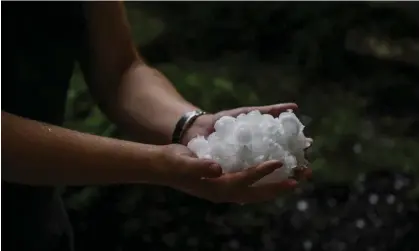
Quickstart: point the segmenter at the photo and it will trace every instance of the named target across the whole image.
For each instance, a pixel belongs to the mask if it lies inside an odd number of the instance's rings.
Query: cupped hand
[[[172,144],[168,145],[162,146],[161,153],[155,161],[154,168],[158,169],[154,171],[158,174],[158,182],[164,185],[175,186],[180,183],[195,180],[199,180],[202,178],[214,178],[218,177],[222,174],[222,170],[219,164],[212,160],[204,159],[198,159],[194,153],[190,151],[187,147],[180,144]]]
[[[295,110],[299,107],[294,103],[283,103],[281,104],[277,104],[265,106],[261,106],[245,107],[222,111],[215,114],[208,114],[198,117],[189,129],[185,132],[184,136],[181,141],[182,144],[185,145],[193,138],[199,135],[207,137],[214,131],[214,126],[216,121],[223,116],[229,116],[236,117],[243,113],[248,113],[254,110],[258,110],[263,114],[269,114],[277,118],[281,113],[286,111],[290,109]],[[307,179],[311,177],[311,170],[307,168],[303,170],[298,170],[295,175],[295,179]]]
[[[222,111],[215,114],[209,114],[203,115],[197,118],[191,126],[185,133],[181,141],[182,145],[186,145],[190,140],[198,135],[205,136],[205,137],[214,132],[214,126],[216,121],[220,118],[224,116],[228,116],[235,117],[243,113],[248,113],[254,110],[258,110],[263,114],[269,114],[275,117],[279,116],[279,114],[286,111],[290,109],[294,110],[298,108],[297,104],[293,103],[281,103],[283,104],[278,104],[266,106],[262,106],[244,107],[228,110]]]
[[[235,173],[224,174],[217,178],[204,178],[197,180],[191,180],[181,183],[174,187],[174,188],[197,197],[205,199],[215,203],[234,203],[243,204],[270,201],[276,198],[281,194],[292,189],[297,185],[297,181],[291,179],[281,182],[255,186],[251,186],[257,181],[281,167],[283,165],[278,161],[268,161],[257,166],[249,168],[239,172]]]
[[[217,203],[252,203],[272,200],[282,193],[295,187],[297,183],[294,179],[290,179],[280,183],[275,183],[257,186],[251,186],[257,181],[281,167],[283,165],[278,161],[269,161],[264,163],[237,173],[223,174],[219,165],[212,160],[202,159],[198,159],[189,149],[182,145],[174,145],[164,146],[163,153],[158,162],[157,168],[161,168],[165,170],[158,170],[161,184],[168,186],[191,195]]]

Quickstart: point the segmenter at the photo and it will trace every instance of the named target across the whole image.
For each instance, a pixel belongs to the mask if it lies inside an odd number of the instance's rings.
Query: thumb
[[[252,184],[261,179],[267,175],[271,173],[277,169],[282,167],[282,163],[279,161],[275,160],[271,160],[263,163],[259,165],[249,168],[241,172],[237,173],[236,180],[237,178],[237,182],[245,186],[248,186]]]
[[[189,156],[183,156],[184,160],[184,170],[186,176],[197,178],[216,178],[220,176],[221,176],[222,172],[221,166],[214,161],[213,160],[205,159],[199,159],[195,157]]]
[[[239,114],[246,113],[246,114],[252,111],[257,110],[261,112],[263,114],[269,114],[273,116],[279,116],[279,114],[286,111],[290,109],[295,110],[298,108],[297,104],[293,103],[282,103],[280,104],[271,105],[265,106],[261,106],[243,107],[230,110],[219,113],[218,117],[224,116],[226,115],[235,117],[239,115]]]

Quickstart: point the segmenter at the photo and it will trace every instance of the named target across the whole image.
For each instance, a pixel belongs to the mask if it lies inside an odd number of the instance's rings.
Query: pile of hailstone
[[[282,162],[283,166],[257,182],[257,184],[263,184],[282,181],[293,175],[293,168],[306,166],[307,162],[304,155],[304,149],[308,148],[312,142],[311,138],[306,138],[303,132],[304,126],[296,116],[291,109],[282,113],[276,118],[267,114],[262,114],[258,111],[253,111],[247,114],[241,114],[236,118],[229,116],[222,116],[215,124],[215,131],[206,138],[202,136],[198,136],[190,141],[187,146],[192,151],[200,158],[212,159],[219,163],[222,168],[224,173],[233,173],[251,167],[269,160],[278,160]]]

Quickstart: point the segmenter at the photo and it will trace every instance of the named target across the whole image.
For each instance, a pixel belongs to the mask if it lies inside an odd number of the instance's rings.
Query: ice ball
[[[254,184],[257,185],[275,182],[280,182],[290,177],[293,173],[294,168],[306,165],[307,161],[304,156],[304,150],[312,144],[312,139],[306,138],[303,132],[304,126],[291,109],[282,113],[276,118],[268,114],[262,114],[257,110],[244,114],[240,114],[236,118],[229,116],[224,116],[216,121],[214,127],[215,131],[206,138],[202,136],[198,136],[190,141],[186,146],[200,158],[207,158],[215,160],[222,168],[224,173],[234,173],[262,163],[268,160],[280,160],[284,165],[279,169],[268,175]]]

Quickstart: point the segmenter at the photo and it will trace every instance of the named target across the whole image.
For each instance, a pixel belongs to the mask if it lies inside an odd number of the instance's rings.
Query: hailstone
[[[276,118],[267,114],[262,114],[257,110],[245,114],[241,114],[236,118],[229,116],[224,116],[217,120],[214,126],[215,131],[206,138],[203,136],[198,136],[194,138],[186,146],[200,158],[212,159],[219,163],[224,173],[232,173],[241,171],[245,169],[262,163],[269,160],[278,160],[282,162],[283,166],[255,183],[257,185],[283,181],[293,175],[293,170],[297,167],[305,167],[308,161],[305,159],[304,150],[312,144],[312,139],[306,138],[303,132],[304,126],[291,109],[282,113]]]

